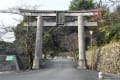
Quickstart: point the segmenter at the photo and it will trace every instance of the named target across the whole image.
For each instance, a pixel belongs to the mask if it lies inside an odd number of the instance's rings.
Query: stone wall
[[[108,73],[119,74],[120,72],[120,42],[116,43],[112,43],[103,47],[99,48],[95,48],[89,51],[88,50],[86,54],[89,67],[91,68],[92,65],[90,64],[93,64],[93,68],[99,71],[105,72]]]

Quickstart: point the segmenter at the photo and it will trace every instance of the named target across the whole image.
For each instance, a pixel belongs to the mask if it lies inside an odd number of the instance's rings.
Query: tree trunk
[[[32,69],[33,61],[33,56],[31,51],[30,50],[29,57],[29,69]]]

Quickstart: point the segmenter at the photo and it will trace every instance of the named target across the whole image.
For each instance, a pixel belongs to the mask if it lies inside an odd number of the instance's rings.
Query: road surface
[[[98,73],[94,71],[84,70],[80,70],[76,68],[76,64],[72,61],[64,58],[56,58],[58,59],[54,59],[50,61],[44,66],[46,68],[42,69],[33,71],[23,72],[14,73],[8,74],[0,74],[0,80],[96,80],[97,78]]]

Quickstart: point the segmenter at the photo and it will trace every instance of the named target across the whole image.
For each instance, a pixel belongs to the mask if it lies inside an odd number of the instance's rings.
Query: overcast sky
[[[54,10],[60,9],[63,10],[68,9],[68,7],[70,3],[71,0],[0,0],[0,9],[6,9],[12,7],[24,5],[40,5],[41,8],[39,9],[53,9],[51,10],[55,9]]]

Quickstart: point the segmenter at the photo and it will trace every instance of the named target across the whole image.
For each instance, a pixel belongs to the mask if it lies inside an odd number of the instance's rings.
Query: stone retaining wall
[[[120,42],[116,43],[113,43],[100,48],[94,49],[90,51],[87,51],[87,54],[86,54],[89,67],[91,67],[91,64],[93,64],[93,68],[98,70],[99,71],[105,72],[108,73],[119,74],[120,72]],[[93,52],[93,56],[92,54]]]

